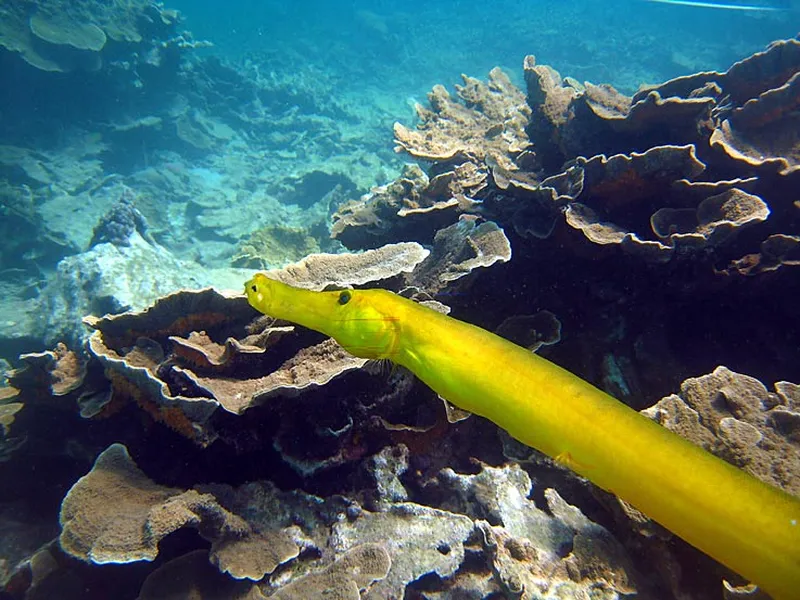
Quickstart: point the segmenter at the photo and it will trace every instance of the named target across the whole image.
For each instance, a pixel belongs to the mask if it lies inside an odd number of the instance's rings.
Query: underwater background
[[[256,314],[240,291],[257,270],[304,289],[385,288],[497,333],[553,361],[676,432],[792,495],[800,494],[800,330],[795,299],[800,291],[800,3],[794,0],[650,2],[644,0],[368,2],[10,0],[0,5],[0,508],[0,598],[316,598],[334,592],[345,598],[752,598],[744,580],[616,499],[487,422],[445,403],[407,371],[353,358],[325,336]]]

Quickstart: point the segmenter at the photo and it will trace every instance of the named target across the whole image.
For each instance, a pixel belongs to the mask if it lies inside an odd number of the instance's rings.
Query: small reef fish
[[[329,335],[354,356],[388,360],[405,367],[450,403],[493,421],[518,440],[541,451],[607,491],[612,492],[699,549],[760,586],[776,600],[797,600],[800,589],[800,499],[765,483],[673,433],[561,367],[486,330],[442,314],[389,291],[377,289],[318,292],[296,288],[258,274],[244,284],[249,303],[258,311]]]
[[[704,8],[744,11],[783,11],[788,8],[770,5],[754,5],[734,4],[721,2],[686,0],[648,0],[646,1],[666,4]]]

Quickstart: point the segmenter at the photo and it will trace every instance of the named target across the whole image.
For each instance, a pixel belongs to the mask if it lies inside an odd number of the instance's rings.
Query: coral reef
[[[790,179],[777,189],[790,185],[797,142],[792,136],[794,87],[797,79],[789,65],[797,66],[797,39],[778,43],[722,73],[706,73],[639,92],[630,99],[608,86],[565,84],[557,72],[528,58],[525,64],[529,108],[519,109],[520,92],[506,80],[503,86],[494,85],[492,100],[504,109],[478,112],[487,103],[461,92],[462,105],[435,89],[431,96],[431,111],[424,112],[416,132],[395,126],[400,148],[416,158],[435,161],[431,173],[402,178],[358,202],[342,207],[332,234],[350,247],[366,247],[377,242],[402,238],[428,242],[426,230],[411,231],[404,222],[409,211],[405,206],[447,206],[452,213],[469,212],[492,217],[502,225],[510,221],[522,235],[551,236],[560,211],[567,226],[593,245],[616,246],[649,262],[668,262],[674,255],[698,258],[705,247],[729,246],[740,231],[768,221],[770,212],[787,201],[769,184],[767,165],[777,165],[771,173]],[[479,185],[465,190],[433,184],[455,165],[483,172]],[[479,116],[493,123],[503,144],[491,152],[468,141],[492,137],[473,133]],[[762,88],[744,91],[741,72],[762,66],[775,75],[760,79]],[[743,166],[738,169],[714,151],[718,147]],[[756,138],[774,140],[774,148],[759,148]],[[472,86],[480,98],[486,97],[486,86]],[[782,128],[780,137],[769,133],[766,126]],[[761,167],[762,178],[753,177],[752,167]],[[514,134],[502,133],[502,127],[514,127]],[[747,154],[767,157],[755,162]],[[772,234],[773,224],[759,229]],[[516,127],[526,127],[527,140]],[[466,205],[458,194],[470,197]],[[496,85],[497,71],[489,77]]]
[[[341,138],[348,111],[264,74],[250,78],[214,59],[149,65],[196,85],[197,93],[176,93],[170,107],[144,98],[136,112],[109,111],[102,144],[93,134],[68,133],[74,169],[65,168],[67,152],[34,151],[20,142],[0,148],[5,206],[24,196],[15,217],[70,249],[41,296],[15,319],[48,314],[36,332],[56,350],[27,353],[0,395],[0,475],[25,487],[0,492],[0,520],[16,546],[1,557],[0,581],[8,593],[33,600],[60,586],[75,597],[99,580],[107,597],[172,598],[479,598],[704,598],[726,587],[731,598],[748,592],[734,576],[553,462],[508,442],[492,423],[456,412],[406,371],[350,356],[330,338],[256,314],[238,292],[246,275],[229,264],[278,267],[269,276],[310,290],[383,287],[498,333],[570,369],[680,434],[791,493],[799,494],[798,385],[785,380],[798,362],[795,293],[798,250],[796,101],[800,40],[778,43],[722,72],[700,72],[626,95],[607,85],[582,84],[527,57],[525,92],[497,69],[486,83],[466,77],[453,96],[437,85],[414,128],[396,124],[397,148],[426,166],[407,165],[395,180],[375,187],[378,161],[365,149],[326,163],[319,156],[359,145]],[[145,43],[117,30],[100,14],[71,29],[45,13],[28,23],[28,34],[72,46],[80,56],[103,55],[110,42]],[[292,265],[282,263],[313,251],[339,249],[338,244],[365,252],[313,254]],[[100,154],[126,174],[105,177],[97,161]],[[90,228],[69,232],[73,204]],[[120,156],[119,147],[145,147],[142,159]],[[152,73],[136,62],[137,79],[147,90]],[[93,331],[88,338],[74,325],[81,316]],[[370,29],[382,33],[381,21],[362,14]],[[61,532],[53,531],[58,504]]]
[[[157,29],[167,30],[178,20],[179,14],[147,0],[136,0],[132,2],[99,2],[95,0],[81,0],[77,2],[63,2],[59,0],[37,2],[31,11],[25,3],[9,3],[3,7],[0,32],[0,44],[6,49],[19,55],[26,63],[44,71],[69,71],[80,68],[99,69],[102,65],[104,47],[109,39],[117,43],[134,45],[144,42],[142,27],[144,23],[146,35]]]
[[[530,111],[523,95],[512,83],[504,72],[497,68],[491,71],[487,83],[464,75],[464,84],[456,87],[460,102],[454,101],[443,86],[435,86],[429,96],[430,110],[417,104],[416,109],[420,122],[414,131],[398,123],[393,127],[398,151],[404,151],[419,159],[445,163],[450,161],[461,164],[466,160],[477,163],[493,163],[506,170],[517,168],[514,159],[530,144],[524,131]]]
[[[342,248],[328,239],[328,214],[342,198],[384,182],[396,161],[378,126],[363,125],[387,119],[390,110],[364,105],[331,93],[336,85],[331,75],[298,63],[295,55],[278,57],[281,75],[260,71],[256,63],[231,65],[196,50],[206,44],[193,40],[176,11],[150,1],[114,2],[45,0],[0,6],[0,67],[3,78],[16,83],[0,90],[5,115],[0,130],[0,232],[7,233],[1,246],[4,300],[0,309],[0,354],[11,361],[21,352],[46,349],[62,339],[76,346],[84,335],[78,322],[82,316],[144,306],[155,298],[190,284],[228,287],[224,280],[232,263],[280,267],[313,251],[338,251]],[[76,278],[84,260],[97,277],[97,260],[108,265],[125,280],[131,275],[159,282],[153,296],[133,281],[144,302],[91,304],[77,286],[65,291],[63,278]],[[143,256],[131,247],[101,258],[93,253],[101,242],[127,239],[131,226],[159,249]],[[303,234],[281,239],[278,247],[256,231],[299,230]],[[142,215],[136,216],[116,205],[123,199]],[[36,317],[53,309],[57,315],[48,324]],[[102,299],[112,295],[108,289],[96,291]],[[177,281],[175,271],[193,274]]]
[[[277,396],[291,397],[326,385],[335,379],[362,368],[367,361],[353,357],[331,340],[309,344],[310,339],[290,334],[293,329],[274,325],[257,316],[243,297],[220,294],[210,289],[197,292],[182,291],[166,297],[144,312],[86,320],[96,330],[89,340],[89,352],[107,369],[115,396],[131,398],[157,419],[205,446],[218,436],[209,421],[218,407],[230,413],[240,414]],[[275,278],[314,289],[335,285],[340,287],[396,278],[411,270],[429,254],[416,243],[394,244],[358,255],[311,255],[299,263],[272,273]]]
[[[320,598],[334,592],[345,598],[398,598],[416,581],[434,574],[452,591],[516,593],[530,598],[538,588],[549,598],[594,592],[634,594],[636,573],[620,544],[602,527],[592,522],[551,489],[546,491],[549,514],[527,499],[532,481],[519,466],[492,468],[484,464],[477,475],[460,475],[447,468],[440,473],[441,484],[452,492],[447,511],[389,497],[379,512],[366,511],[350,498],[324,500],[299,492],[280,492],[272,484],[253,482],[239,489],[213,484],[186,491],[155,484],[135,465],[125,447],[115,443],[99,455],[91,471],[74,484],[61,505],[61,548],[68,554],[97,565],[154,560],[162,537],[189,525],[212,543],[210,551],[194,549],[156,569],[143,583],[139,598],[167,597],[193,588],[216,598],[222,589],[235,597]],[[283,564],[280,577],[267,577]],[[300,561],[300,548],[309,555]],[[245,578],[257,583],[236,582]]]
[[[349,248],[369,248],[387,241],[412,239],[432,246],[439,234],[463,215],[491,221],[504,231],[515,257],[503,271],[482,278],[474,291],[505,307],[486,323],[491,328],[520,309],[494,291],[510,279],[528,291],[536,309],[551,309],[565,297],[572,297],[568,315],[554,311],[566,327],[588,328],[593,350],[574,339],[547,351],[549,356],[587,355],[587,361],[575,360],[589,379],[598,383],[615,382],[609,389],[632,403],[648,392],[653,400],[696,371],[689,367],[693,330],[681,341],[652,324],[653,313],[675,326],[682,323],[681,310],[699,315],[691,320],[721,332],[733,316],[734,308],[701,317],[723,288],[733,297],[743,292],[751,316],[795,276],[791,271],[797,263],[798,216],[794,161],[797,149],[794,103],[800,39],[780,41],[721,72],[705,72],[678,78],[627,96],[610,86],[579,83],[528,57],[524,63],[528,107],[517,110],[520,91],[509,85],[494,87],[490,96],[507,116],[491,121],[472,97],[453,98],[434,93],[416,131],[400,127],[403,152],[433,163],[425,170],[409,166],[399,179],[339,208],[331,233]],[[528,141],[516,134],[490,152],[476,141],[475,127],[486,118],[498,128],[524,126]],[[687,356],[668,381],[660,380],[648,349],[671,344],[671,357]],[[773,359],[760,366],[766,379],[776,379],[798,354],[782,339]],[[451,187],[461,169],[475,185]],[[574,292],[578,280],[589,293],[584,302]],[[770,327],[753,320],[741,325],[754,331]],[[619,357],[619,342],[627,337],[631,350]],[[731,345],[721,363],[740,359]],[[792,308],[780,300],[778,313],[788,318]],[[620,303],[637,313],[619,316]],[[448,302],[458,308],[460,297]]]

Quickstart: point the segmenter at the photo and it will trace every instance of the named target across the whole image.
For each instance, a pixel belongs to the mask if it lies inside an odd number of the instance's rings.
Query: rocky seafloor
[[[376,157],[334,165],[275,155],[286,140],[263,137],[262,121],[286,118],[285,136],[308,126],[297,147],[342,143],[343,106],[315,107],[328,118],[306,116],[299,103],[267,105],[281,82],[245,79],[216,61],[170,62],[170,53],[193,51],[191,40],[173,30],[174,14],[160,11],[150,21],[164,39],[148,53],[136,45],[137,65],[117,55],[139,40],[121,23],[95,22],[111,46],[89,27],[70,60],[118,62],[117,77],[148,85],[178,73],[193,93],[141,97],[128,122],[115,113],[100,136],[87,129],[64,133],[74,156],[9,145],[0,150],[7,196],[7,232],[27,231],[3,259],[31,252],[33,259],[8,276],[19,283],[2,335],[7,347],[23,352],[0,397],[0,578],[4,598],[44,598],[666,598],[758,598],[747,583],[609,495],[511,438],[493,424],[450,407],[405,370],[353,357],[322,335],[257,314],[238,291],[253,270],[293,261],[270,276],[309,289],[384,287],[496,332],[556,362],[666,426],[773,485],[800,495],[800,329],[796,314],[800,239],[800,39],[782,40],[720,72],[700,72],[624,95],[610,86],[578,82],[527,56],[522,90],[498,69],[483,80],[465,77],[454,94],[435,86],[413,125],[394,125],[397,152],[416,160],[387,183],[376,181]],[[129,177],[106,177],[95,157],[111,160],[104,139],[115,134],[144,149]],[[36,68],[71,69],[37,45],[14,50]],[[252,195],[228,199],[231,173],[252,173]],[[205,223],[208,237],[201,261],[180,237]],[[40,282],[35,261],[55,263],[58,277]],[[58,29],[43,16],[29,22],[33,36]],[[24,346],[45,338],[50,350],[29,353]],[[203,168],[181,157],[190,151],[204,157]],[[219,144],[232,150],[223,157],[208,151]],[[263,173],[252,167],[269,154]],[[176,227],[189,214],[192,227]]]

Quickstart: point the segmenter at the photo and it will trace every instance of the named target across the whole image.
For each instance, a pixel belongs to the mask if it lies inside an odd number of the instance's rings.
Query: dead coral
[[[552,488],[544,491],[550,514],[540,509],[528,498],[532,485],[530,478],[518,465],[495,468],[483,464],[481,472],[475,475],[459,475],[448,469],[442,470],[441,477],[445,486],[452,491],[450,502],[458,503],[458,510],[487,519],[476,522],[483,536],[482,543],[496,577],[506,592],[522,598],[537,598],[536,593],[551,594],[542,597],[591,597],[592,590],[603,590],[611,595],[636,593],[635,572],[624,549],[607,530],[589,520],[575,507],[568,504]],[[564,556],[563,548],[571,548],[571,552]]]
[[[385,578],[390,570],[391,560],[385,549],[380,544],[364,544],[355,547],[345,553],[322,572],[309,574],[284,586],[270,597],[279,600],[326,600],[333,598],[344,600],[359,600],[365,597],[372,597],[369,592],[370,586],[375,582]]]
[[[371,600],[379,600],[392,597],[402,597],[407,585],[427,573],[434,573],[443,578],[454,575],[464,559],[464,543],[473,530],[473,522],[465,516],[410,503],[397,503],[385,512],[362,512],[354,522],[342,521],[333,524],[330,543],[337,552],[347,552],[364,543],[381,544],[391,559],[392,567],[387,577],[371,587],[363,598]]]
[[[289,263],[320,251],[319,244],[307,230],[280,225],[273,225],[258,230],[252,233],[248,239],[241,244],[236,254],[232,257],[231,262],[234,266],[259,269],[279,268]]]

